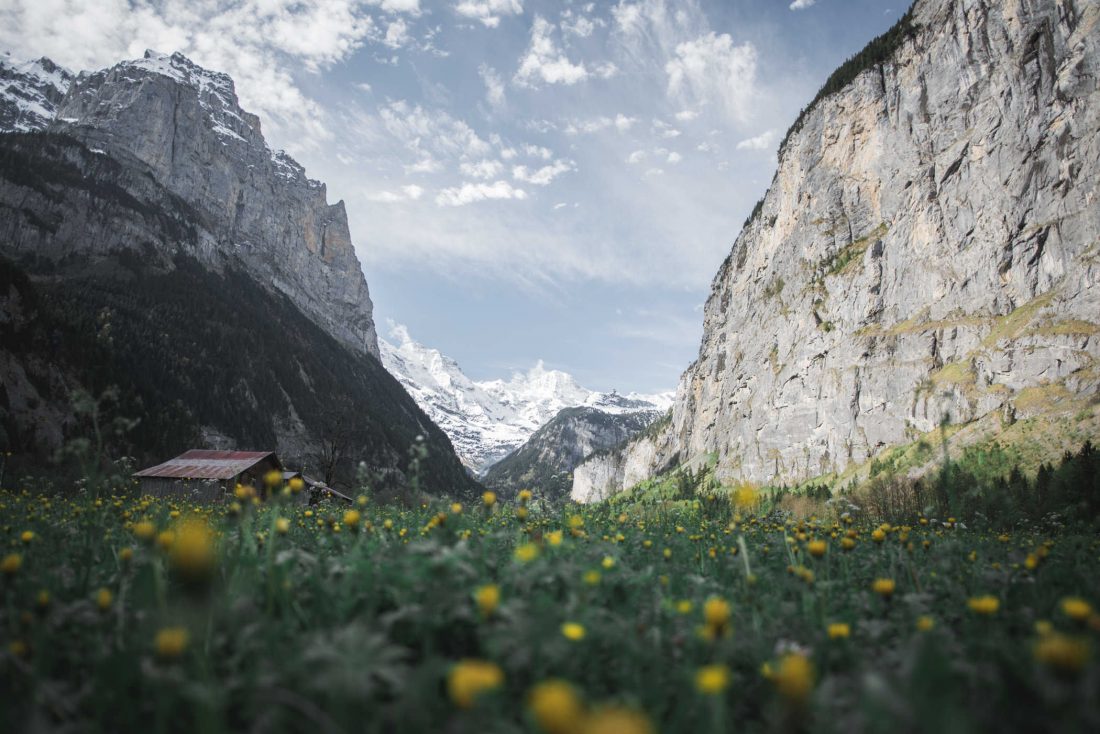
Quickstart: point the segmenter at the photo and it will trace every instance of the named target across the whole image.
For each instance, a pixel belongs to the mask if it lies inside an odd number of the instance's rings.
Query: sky
[[[328,187],[329,202],[344,201],[383,337],[391,324],[404,324],[416,340],[450,355],[474,380],[504,377],[537,363],[569,372],[589,389],[650,392],[671,390],[697,353],[710,281],[775,172],[777,147],[788,126],[836,66],[901,17],[909,0],[233,0],[0,0],[0,48],[25,59],[46,56],[73,70],[101,68],[151,50],[184,53],[201,65],[233,76],[243,108],[259,114],[269,145],[285,149]]]

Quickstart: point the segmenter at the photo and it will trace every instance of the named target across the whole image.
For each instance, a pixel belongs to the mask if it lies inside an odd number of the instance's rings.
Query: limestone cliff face
[[[716,459],[719,478],[790,483],[838,470],[934,429],[944,416],[957,423],[997,415],[1009,421],[1095,397],[1100,379],[1100,117],[1100,3],[1077,0],[917,0],[912,12],[913,32],[890,56],[814,106],[780,151],[778,171],[758,211],[740,234],[712,283],[698,360],[683,374],[669,427],[654,441],[629,444],[614,456],[576,468],[574,498],[602,497],[671,465]]]
[[[235,259],[257,279],[285,295],[315,322],[351,349],[380,357],[368,288],[353,247],[343,203],[327,204],[325,184],[307,178],[301,166],[281,151],[272,151],[264,140],[258,118],[240,108],[230,77],[200,68],[178,53],[168,57],[149,51],[144,58],[73,78],[45,60],[20,67],[0,65],[0,79],[11,78],[6,99],[0,96],[0,122],[12,118],[6,130],[45,130],[74,137],[92,149],[137,169],[176,196],[193,211],[188,224],[198,229],[195,242],[153,242],[153,248],[169,256],[181,248],[215,269]],[[100,237],[58,237],[30,224],[10,234],[9,241],[19,250],[57,258],[76,250],[84,254],[136,247],[142,240],[111,235],[109,226]]]

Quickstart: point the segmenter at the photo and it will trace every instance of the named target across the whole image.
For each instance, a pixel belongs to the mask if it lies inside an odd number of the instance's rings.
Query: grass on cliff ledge
[[[727,498],[550,509],[522,494],[514,505],[488,495],[474,507],[439,502],[408,509],[376,505],[365,495],[354,505],[291,505],[275,485],[272,499],[261,503],[246,489],[228,503],[204,506],[118,494],[64,496],[15,488],[0,493],[0,670],[2,730],[152,731],[483,732],[582,733],[776,731],[1095,731],[1100,720],[1098,536],[1066,525],[1001,533],[976,529],[957,518],[919,516],[894,525],[839,503],[829,514],[798,520],[770,508],[745,486]]]

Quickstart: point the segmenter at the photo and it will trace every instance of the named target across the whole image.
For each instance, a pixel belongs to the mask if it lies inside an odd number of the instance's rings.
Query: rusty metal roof
[[[160,464],[135,473],[134,477],[152,477],[194,479],[209,479],[220,480],[229,479],[251,468],[269,457],[281,468],[281,464],[273,452],[197,450],[190,450],[175,458]]]

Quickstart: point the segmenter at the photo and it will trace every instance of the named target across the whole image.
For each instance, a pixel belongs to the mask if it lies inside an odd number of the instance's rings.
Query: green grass
[[[632,708],[664,732],[921,730],[950,722],[955,731],[1085,730],[1100,715],[1095,654],[1078,671],[1060,670],[1035,657],[1036,623],[1049,622],[1066,645],[1097,645],[1097,632],[1060,612],[1060,600],[1076,594],[1096,603],[1097,536],[1087,530],[1021,531],[1003,535],[913,518],[873,541],[877,519],[860,513],[796,522],[778,511],[739,509],[727,496],[611,503],[585,508],[532,506],[523,522],[517,505],[455,509],[444,503],[406,510],[364,502],[358,524],[340,506],[248,505],[241,512],[120,496],[79,497],[0,492],[2,555],[19,555],[22,566],[0,578],[0,680],[5,692],[0,725],[7,732],[37,727],[111,731],[230,731],[258,727],[274,731],[543,731],[525,704],[531,687],[552,678],[568,681],[591,712],[605,706]],[[500,670],[501,682],[465,710],[448,695],[447,679],[466,658],[487,661]],[[214,533],[210,566],[185,553],[180,523],[197,511]],[[794,649],[807,657],[814,672],[804,699],[797,695],[783,657]],[[729,685],[713,697],[697,691],[694,675],[706,665],[723,665]],[[158,631],[184,629],[189,641],[177,658],[157,653]],[[729,603],[729,623],[708,628],[702,608],[713,597]],[[489,616],[478,609],[474,591],[488,583],[498,586],[501,601]],[[174,543],[139,540],[134,522],[177,533]],[[989,617],[968,610],[970,597],[994,595],[1000,607]],[[891,578],[897,589],[888,601],[871,590],[875,578]],[[573,642],[561,633],[566,621],[582,625],[584,638]],[[848,623],[851,638],[830,639],[827,626]],[[813,539],[826,542],[823,558],[808,555]],[[534,546],[536,558],[519,561],[517,547]],[[751,505],[751,487],[732,495]],[[277,533],[276,517],[287,518],[288,533]],[[854,550],[841,550],[844,535],[854,536]],[[96,601],[101,588],[112,596],[103,608]],[[923,615],[934,627],[917,631]],[[1029,571],[1026,560],[1047,556]]]

